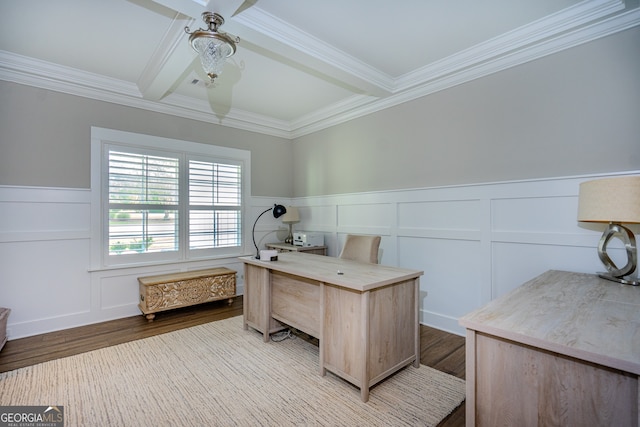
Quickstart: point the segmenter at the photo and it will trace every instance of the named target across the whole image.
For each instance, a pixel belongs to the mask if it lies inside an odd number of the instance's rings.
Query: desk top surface
[[[268,261],[256,260],[253,256],[239,258],[242,262],[271,270],[290,274],[315,280],[325,283],[348,288],[363,292],[407,280],[415,279],[422,275],[424,271],[412,270],[375,264],[365,263],[331,257],[295,252],[278,254],[278,261]]]
[[[469,329],[529,345],[640,375],[640,287],[618,284],[602,279],[595,275],[560,271],[549,271],[460,319],[460,324]]]

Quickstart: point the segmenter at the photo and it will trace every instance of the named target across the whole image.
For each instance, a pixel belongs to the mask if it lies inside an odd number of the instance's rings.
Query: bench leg
[[[154,320],[155,316],[155,314],[151,313],[145,316],[148,321],[148,322],[152,322]]]
[[[232,305],[234,298],[229,298],[228,300],[228,304],[229,306]]]

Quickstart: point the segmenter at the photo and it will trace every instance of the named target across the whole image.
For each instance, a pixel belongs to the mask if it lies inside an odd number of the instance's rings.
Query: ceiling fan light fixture
[[[224,19],[221,15],[211,12],[205,12],[201,15],[203,20],[207,25],[208,29],[199,29],[191,32],[189,27],[185,27],[185,32],[190,35],[189,42],[192,47],[199,55],[203,69],[210,78],[211,82],[221,74],[225,63],[226,58],[232,56],[236,50],[236,43],[241,42],[238,37],[233,38],[226,34],[217,30],[224,23]]]

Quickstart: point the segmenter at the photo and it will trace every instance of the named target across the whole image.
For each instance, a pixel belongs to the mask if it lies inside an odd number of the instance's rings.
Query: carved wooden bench
[[[227,299],[230,306],[236,294],[236,271],[223,267],[210,269],[150,276],[138,277],[140,298],[139,308],[149,321],[153,320],[156,312],[219,300]]]

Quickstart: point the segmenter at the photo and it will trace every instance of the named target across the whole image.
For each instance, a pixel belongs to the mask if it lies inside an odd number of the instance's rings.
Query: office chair
[[[381,236],[351,235],[347,235],[346,240],[339,258],[353,260],[362,262],[378,264],[378,254]]]

